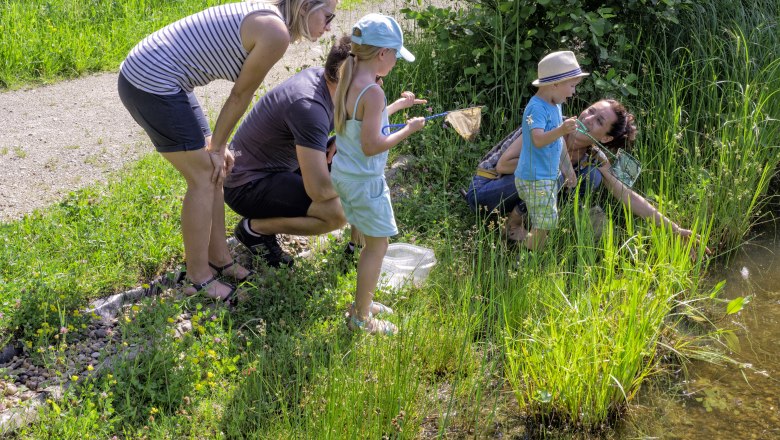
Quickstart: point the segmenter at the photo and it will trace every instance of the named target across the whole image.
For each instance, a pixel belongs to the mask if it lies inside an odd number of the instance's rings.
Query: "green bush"
[[[688,0],[670,0],[662,2],[643,0],[596,2],[584,0],[554,0],[532,1],[497,0],[468,0],[469,8],[429,6],[425,11],[401,10],[437,40],[437,57],[448,61],[439,65],[436,75],[460,92],[476,91],[477,102],[492,102],[494,113],[510,115],[513,123],[520,119],[517,111],[532,94],[531,81],[536,78],[538,61],[547,53],[556,50],[574,50],[584,70],[592,72],[592,80],[583,82],[577,90],[587,99],[609,95],[636,95],[634,84],[638,76],[629,69],[633,61],[632,51],[638,50],[637,40],[645,26],[652,24],[653,28],[663,32],[666,26],[676,23],[680,7],[688,4]]]

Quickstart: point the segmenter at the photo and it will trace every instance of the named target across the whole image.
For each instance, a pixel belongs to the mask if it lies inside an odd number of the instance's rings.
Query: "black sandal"
[[[237,303],[237,288],[231,284],[219,281],[216,276],[212,276],[211,278],[201,283],[196,283],[189,279],[185,279],[185,287],[191,286],[196,290],[196,294],[203,292],[210,298],[214,300],[221,301],[226,305],[231,308],[235,306],[234,301]],[[215,297],[209,296],[206,290],[207,287],[214,282],[222,283],[230,288],[230,292],[224,297]]]
[[[210,262],[208,263],[210,267],[216,271],[216,276],[221,277],[223,274],[223,272],[236,264],[235,259],[229,263],[223,266],[217,266]],[[244,277],[239,279],[239,278],[230,275],[224,274],[226,276],[233,278],[236,282],[240,284],[245,282],[257,273],[253,270],[248,268],[248,274]]]

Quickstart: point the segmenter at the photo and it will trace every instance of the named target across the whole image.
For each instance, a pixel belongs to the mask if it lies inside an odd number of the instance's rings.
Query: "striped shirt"
[[[240,28],[244,18],[253,13],[264,13],[276,15],[284,22],[278,9],[273,5],[256,2],[241,2],[215,6],[177,21],[151,34],[135,46],[120,67],[120,71],[134,87],[146,92],[161,95],[172,95],[183,91],[189,93],[197,86],[204,86],[217,78],[235,82],[248,55],[243,46],[240,35]]]

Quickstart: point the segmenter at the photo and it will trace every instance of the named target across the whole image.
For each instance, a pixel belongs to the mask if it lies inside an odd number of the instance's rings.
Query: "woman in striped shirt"
[[[119,96],[131,115],[146,131],[156,148],[186,179],[187,189],[183,202],[181,223],[187,266],[188,294],[205,291],[208,296],[232,303],[237,289],[233,285],[217,280],[223,274],[241,283],[253,272],[234,263],[226,244],[222,181],[233,166],[233,157],[227,149],[228,138],[269,70],[284,54],[290,43],[304,38],[314,41],[329,30],[338,0],[270,0],[266,3],[251,1],[215,6],[175,22],[151,34],[134,47],[121,66],[118,82]],[[217,118],[213,133],[193,92],[194,87],[205,85],[216,79],[225,79],[235,83]]]

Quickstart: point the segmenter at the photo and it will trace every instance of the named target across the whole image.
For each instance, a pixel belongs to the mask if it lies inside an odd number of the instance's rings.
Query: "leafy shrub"
[[[660,31],[677,22],[679,9],[688,4],[688,0],[669,0],[661,2],[646,0],[611,1],[567,0],[518,1],[512,0],[467,0],[468,8],[453,6],[439,7],[431,6],[421,11],[404,8],[403,12],[437,41],[435,57],[448,61],[439,64],[435,74],[446,84],[453,84],[456,91],[476,93],[476,101],[493,103],[494,114],[509,114],[519,118],[517,111],[533,92],[530,82],[536,78],[538,60],[553,50],[574,50],[584,70],[592,72],[592,80],[583,82],[577,90],[588,100],[606,95],[634,95],[638,92],[633,85],[637,77],[629,68],[633,59],[631,52],[639,49],[638,41],[643,29],[650,25]]]

